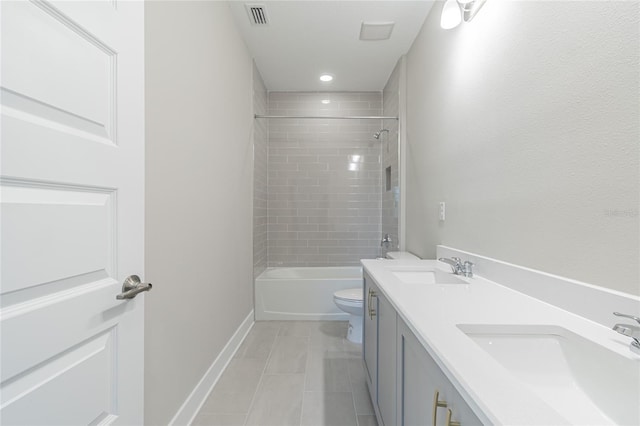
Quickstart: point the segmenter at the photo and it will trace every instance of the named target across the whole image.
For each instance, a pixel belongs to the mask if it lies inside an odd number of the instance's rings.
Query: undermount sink
[[[536,325],[484,325],[458,324],[458,328],[499,363],[572,424],[609,424],[640,425],[640,358],[632,354],[627,358],[561,327]]]
[[[469,284],[452,273],[447,273],[435,268],[431,268],[429,269],[395,269],[391,270],[392,274],[402,282],[406,284]]]

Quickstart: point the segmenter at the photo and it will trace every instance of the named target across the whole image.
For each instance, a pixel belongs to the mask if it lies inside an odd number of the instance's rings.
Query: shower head
[[[389,130],[387,129],[381,129],[373,135],[375,139],[379,139],[380,138],[382,133],[385,132],[387,132],[388,134]]]

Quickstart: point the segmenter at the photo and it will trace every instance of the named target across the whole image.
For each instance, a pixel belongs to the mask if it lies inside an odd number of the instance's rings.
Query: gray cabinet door
[[[446,420],[449,410],[451,410],[451,421],[459,422],[463,426],[481,425],[482,423],[467,404],[448,379],[437,364],[420,343],[403,321],[399,320],[397,340],[398,344],[398,379],[397,384],[400,397],[399,402],[398,423],[404,426],[446,425]]]
[[[433,411],[431,398],[433,398],[435,386],[429,379],[428,366],[423,348],[407,327],[402,321],[398,321],[398,352],[399,356],[398,363],[398,390],[400,394],[399,403],[398,423],[404,426],[420,426],[431,425]]]
[[[368,385],[370,394],[374,405],[377,403],[377,390],[378,382],[377,378],[378,372],[378,342],[377,338],[378,328],[378,318],[377,314],[378,306],[378,299],[372,293],[378,289],[372,287],[373,281],[366,273],[364,276],[364,312],[363,325],[364,329],[363,338],[363,352]]]
[[[380,415],[385,426],[391,426],[395,425],[396,412],[396,377],[397,355],[396,341],[397,317],[396,312],[392,305],[378,292],[378,406]]]

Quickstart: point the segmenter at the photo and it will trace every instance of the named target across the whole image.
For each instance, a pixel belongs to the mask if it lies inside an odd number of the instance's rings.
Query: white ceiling
[[[300,0],[296,1],[236,1],[230,6],[242,34],[269,91],[381,91],[400,56],[408,51],[433,4],[432,0],[410,1],[337,1],[333,0],[313,1]],[[379,41],[359,41],[360,28],[363,21],[385,22],[394,20],[395,26],[389,40]],[[252,26],[245,8],[247,4],[265,4],[270,24],[266,26]],[[319,75],[326,72],[336,76],[331,83],[320,83]]]

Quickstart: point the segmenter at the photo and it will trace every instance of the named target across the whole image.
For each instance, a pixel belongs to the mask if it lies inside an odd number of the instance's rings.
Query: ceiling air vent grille
[[[248,14],[252,25],[261,26],[268,25],[269,23],[265,5],[259,4],[246,4],[245,6]]]

